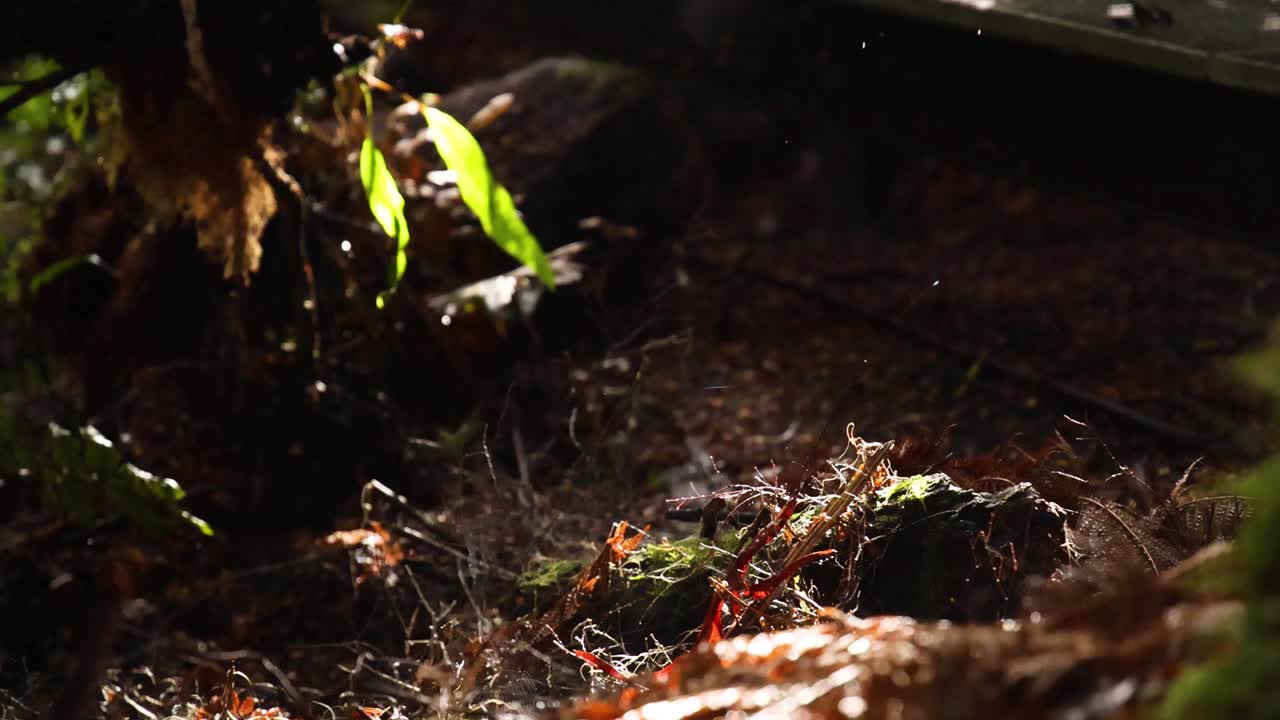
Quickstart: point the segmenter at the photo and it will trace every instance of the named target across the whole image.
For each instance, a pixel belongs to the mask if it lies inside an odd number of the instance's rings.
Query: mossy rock
[[[686,641],[701,627],[709,603],[713,595],[709,578],[725,579],[734,558],[746,542],[747,528],[721,530],[714,542],[699,536],[646,543],[629,556],[616,570],[607,604],[611,621],[630,649],[634,642],[648,642],[651,637],[666,645]],[[774,568],[788,552],[791,541],[780,535],[758,553],[753,564]],[[815,503],[799,510],[788,523],[789,537],[801,536],[821,512],[822,504]]]
[[[961,621],[987,621],[1016,614],[1023,587],[1027,577],[1051,574],[1065,559],[1064,512],[1041,497],[1030,484],[1021,483],[995,493],[977,492],[956,486],[944,473],[903,478],[869,498],[866,534],[869,540],[857,570],[861,580],[857,611],[864,614],[896,614]]]
[[[868,498],[866,535],[868,540],[857,566],[860,614],[899,614],[957,620],[986,620],[1013,615],[1019,609],[1022,587],[1029,576],[1051,574],[1064,559],[1064,514],[1025,483],[997,493],[980,493],[955,486],[945,474],[903,478]],[[712,594],[709,578],[724,579],[745,538],[746,529],[725,529],[714,542],[700,537],[647,542],[614,568],[606,594],[593,600],[606,630],[633,652],[658,642],[667,645],[688,641],[702,624]],[[796,512],[783,533],[757,555],[753,564],[776,570],[796,537],[801,537],[823,508],[816,499]],[[820,563],[805,569],[802,574],[821,594],[830,593],[844,581],[840,564]],[[849,538],[826,537],[813,549],[836,548],[847,557]],[[833,536],[849,528],[846,522],[833,528]],[[823,601],[839,602],[832,594]]]
[[[709,577],[723,578],[742,542],[742,530],[722,532],[715,542],[699,537],[645,543],[620,564],[611,583],[609,622],[629,649],[643,647],[652,637],[664,644],[673,644],[685,640],[700,627],[711,595]]]
[[[586,564],[581,560],[554,558],[538,556],[516,580],[516,585],[521,595],[531,606],[534,612],[540,612],[547,609],[553,602],[568,590]]]
[[[612,252],[633,260],[661,253],[670,234],[681,229],[697,206],[705,177],[699,146],[682,110],[657,81],[639,69],[577,57],[545,58],[498,78],[472,83],[443,96],[438,107],[465,123],[497,96],[510,95],[514,101],[508,110],[475,132],[495,177],[518,198],[520,213],[547,251],[572,241],[596,237],[579,229],[579,221],[595,216],[640,230],[640,237],[608,242]],[[393,163],[409,166],[442,167],[432,144],[401,142]],[[394,119],[393,140],[417,138],[426,126],[420,114],[407,114]],[[494,265],[480,276],[496,274],[509,260],[494,250]]]

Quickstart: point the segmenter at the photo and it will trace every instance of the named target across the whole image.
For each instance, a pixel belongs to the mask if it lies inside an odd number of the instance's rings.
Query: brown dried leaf
[[[1089,628],[1049,631],[1036,625],[1009,623],[973,626],[918,622],[902,617],[853,618],[830,612],[836,622],[773,633],[737,637],[700,647],[661,670],[635,679],[648,690],[628,688],[607,699],[585,700],[562,716],[598,719],[626,717],[683,720],[743,717],[762,718],[859,719],[991,717],[1045,718],[1058,717],[1100,718],[1133,709],[1131,700],[1167,681],[1171,651],[1208,618],[1222,616],[1220,606],[1183,606],[1148,615],[1118,634]]]
[[[125,176],[139,191],[160,225],[184,219],[195,223],[199,247],[223,267],[223,275],[246,283],[259,266],[262,253],[261,235],[278,208],[272,185],[257,168],[279,152],[268,143],[269,119],[238,113],[236,107],[214,106],[191,86],[181,64],[175,68],[158,61],[149,66],[125,65],[107,68],[108,74],[119,88],[120,114],[107,171],[110,177]]]
[[[361,584],[371,577],[382,577],[392,568],[398,565],[406,556],[403,548],[379,522],[370,522],[370,528],[344,531],[336,531],[325,537],[322,542],[329,545],[335,545],[354,550],[355,563],[363,570],[356,578],[356,585]]]

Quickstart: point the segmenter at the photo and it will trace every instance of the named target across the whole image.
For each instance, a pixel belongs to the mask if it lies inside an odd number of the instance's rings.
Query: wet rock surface
[[[1025,579],[1032,576],[1052,574],[1065,558],[1065,511],[1044,500],[1029,483],[1019,483],[999,492],[978,492],[958,487],[943,473],[902,479],[868,498],[866,544],[860,561],[859,612],[866,615],[895,614],[960,621],[992,620],[1016,613]]]

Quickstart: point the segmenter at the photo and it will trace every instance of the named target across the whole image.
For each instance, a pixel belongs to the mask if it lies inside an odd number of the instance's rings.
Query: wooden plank
[[[1231,0],[1164,0],[1144,6],[1169,12],[1171,23],[1151,22],[1121,26],[1107,16],[1112,0],[844,0],[852,4],[925,19],[1079,53],[1235,88],[1280,94],[1280,4]]]

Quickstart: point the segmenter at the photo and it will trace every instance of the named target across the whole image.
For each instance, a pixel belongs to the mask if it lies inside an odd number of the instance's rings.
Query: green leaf
[[[77,85],[74,97],[68,101],[64,110],[64,122],[74,143],[79,144],[83,141],[85,128],[91,107],[90,102],[90,84],[86,75],[81,75],[76,78]]]
[[[392,21],[393,23],[398,24],[402,23],[404,16],[411,6],[412,6],[413,0],[404,0],[394,17]]]
[[[181,518],[202,534],[210,537],[214,535],[213,529],[206,521],[199,517],[194,515],[188,511],[183,510],[179,513]]]
[[[57,107],[53,101],[51,92],[42,92],[9,111],[5,118],[22,132],[44,131],[54,126],[58,118]],[[59,70],[59,64],[54,60],[33,56],[24,59],[14,74],[12,83],[0,81],[0,100],[17,92],[21,84],[43,78]]]
[[[529,231],[518,212],[510,192],[493,178],[481,146],[467,128],[446,112],[423,104],[424,115],[434,137],[435,145],[447,168],[456,173],[458,189],[463,200],[479,220],[486,234],[503,250],[534,271],[549,289],[555,289],[554,274],[536,237]]]
[[[123,461],[121,456],[113,443],[92,425],[88,425],[80,428],[78,443],[80,450],[79,462],[74,469],[78,474],[100,477],[106,477],[118,471]]]
[[[206,536],[214,533],[207,523],[179,506],[187,494],[176,480],[151,473],[125,461],[113,443],[91,425],[71,431],[50,422],[43,455],[30,458],[29,471],[42,483],[42,494],[47,502],[67,513],[79,523],[92,524],[104,510],[122,514],[132,525],[149,534],[161,534],[180,524],[188,525]],[[12,422],[0,417],[0,449],[4,448],[7,433],[12,433]]]
[[[31,278],[29,285],[30,294],[34,295],[38,293],[41,288],[57,279],[67,272],[84,263],[101,267],[103,263],[100,257],[95,253],[88,254],[76,255],[64,258],[53,263],[43,269]]]
[[[360,171],[361,179],[373,217],[388,235],[396,240],[396,254],[389,275],[389,289],[378,296],[377,307],[384,307],[387,297],[394,292],[407,267],[407,249],[410,239],[409,231],[404,212],[405,201],[398,188],[398,184],[388,169],[384,156],[374,143],[372,136],[372,103],[368,87],[361,86],[365,97],[368,132],[362,145],[360,157]]]
[[[171,505],[178,503],[185,498],[186,493],[176,481],[170,478],[159,476],[144,470],[130,463],[126,463],[121,466],[122,474],[140,494],[144,494],[164,504]]]

